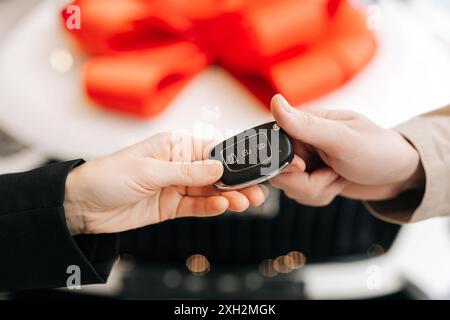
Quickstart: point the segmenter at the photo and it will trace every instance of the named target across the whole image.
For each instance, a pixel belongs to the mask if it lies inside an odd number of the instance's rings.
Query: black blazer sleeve
[[[57,163],[23,173],[0,175],[0,292],[26,289],[66,287],[68,277],[73,273],[68,273],[68,267],[74,265],[80,267],[81,284],[104,283],[118,254],[118,238],[117,234],[71,236],[66,224],[63,205],[64,199],[66,177],[72,168],[83,163],[83,159],[65,162]]]

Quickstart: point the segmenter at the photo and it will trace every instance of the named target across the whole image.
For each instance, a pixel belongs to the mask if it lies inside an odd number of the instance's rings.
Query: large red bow
[[[224,67],[245,85],[266,105],[273,93],[280,92],[295,105],[319,96],[341,85],[361,69],[371,58],[375,50],[375,43],[372,33],[366,28],[364,16],[343,0],[112,0],[78,0],[73,3],[81,8],[81,28],[69,30],[84,50],[93,55],[85,65],[84,78],[87,94],[102,106],[145,117],[151,117],[159,113],[191,78],[210,64],[215,63]],[[62,14],[66,21],[70,16],[65,9]]]

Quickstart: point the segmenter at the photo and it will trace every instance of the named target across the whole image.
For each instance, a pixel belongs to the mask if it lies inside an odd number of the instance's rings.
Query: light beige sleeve
[[[384,220],[395,223],[405,223],[414,222],[438,216],[450,216],[450,106],[422,115],[402,124],[395,128],[399,132],[416,148],[419,153],[425,174],[425,183],[424,190],[414,190],[406,192],[391,200],[381,201],[370,201],[365,204],[371,212],[378,217]]]

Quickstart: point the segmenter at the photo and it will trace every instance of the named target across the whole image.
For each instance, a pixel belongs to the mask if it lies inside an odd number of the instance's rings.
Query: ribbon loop
[[[130,113],[144,117],[152,117],[158,114],[192,77],[207,66],[209,62],[207,56],[191,43],[184,42],[143,51],[116,56],[99,56],[88,61],[84,68],[84,79],[87,93],[95,101],[102,101],[101,106],[108,108]]]
[[[218,63],[233,74],[267,106],[272,93],[281,92],[295,105],[324,94],[342,85],[368,63],[375,51],[375,43],[372,33],[366,28],[364,17],[344,0],[194,0],[190,1],[170,0],[77,0],[73,2],[82,9],[82,25],[80,30],[68,30],[85,51],[95,55],[86,63],[84,77],[87,95],[104,107],[144,117],[152,117],[161,112],[170,101],[191,77],[211,63]],[[63,10],[63,18],[67,19],[67,13]]]

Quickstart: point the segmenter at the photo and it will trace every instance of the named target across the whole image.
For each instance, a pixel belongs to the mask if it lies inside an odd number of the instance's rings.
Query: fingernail
[[[289,113],[293,112],[294,109],[288,102],[281,94],[277,94],[276,98],[278,103],[284,111]]]

